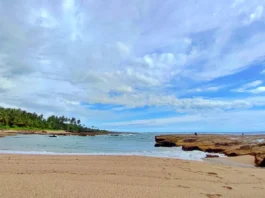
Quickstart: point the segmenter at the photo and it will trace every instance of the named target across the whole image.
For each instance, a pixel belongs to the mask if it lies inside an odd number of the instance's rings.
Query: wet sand
[[[128,198],[133,197],[185,197],[207,198],[234,197],[247,198],[264,197],[265,191],[265,169],[257,168],[250,168],[230,166],[205,162],[188,161],[163,158],[140,157],[132,156],[54,156],[20,155],[0,155],[0,197],[71,197],[97,197],[101,198],[116,197],[124,197]]]
[[[243,155],[245,156],[229,157],[211,158],[204,159],[204,161],[209,163],[220,164],[230,166],[239,167],[243,167],[254,168],[255,166],[255,160],[254,156],[248,155]],[[264,170],[265,172],[265,169]]]
[[[250,155],[243,155],[245,156],[231,157],[226,157],[225,159],[229,161],[232,161],[237,163],[246,164],[250,165],[255,166],[254,160],[255,162],[255,157]]]

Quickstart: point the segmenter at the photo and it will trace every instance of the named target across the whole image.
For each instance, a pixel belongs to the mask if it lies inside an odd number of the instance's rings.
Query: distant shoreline
[[[103,131],[99,131],[83,132],[70,132],[62,130],[46,130],[42,129],[38,130],[27,130],[21,129],[17,130],[7,129],[1,129],[0,132],[0,138],[2,137],[16,135],[20,134],[25,135],[30,135],[34,134],[43,135],[47,135],[66,136],[70,135],[81,136],[91,136],[102,135],[106,135],[110,134],[115,135],[122,134],[122,132],[117,132]]]

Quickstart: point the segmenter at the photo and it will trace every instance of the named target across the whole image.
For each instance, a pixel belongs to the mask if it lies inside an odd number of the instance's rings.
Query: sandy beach
[[[203,198],[236,197],[244,198],[264,197],[265,191],[265,169],[244,167],[230,166],[218,163],[203,162],[179,160],[175,159],[128,156],[60,156],[28,155],[0,155],[0,197],[78,197],[129,197],[190,197]]]

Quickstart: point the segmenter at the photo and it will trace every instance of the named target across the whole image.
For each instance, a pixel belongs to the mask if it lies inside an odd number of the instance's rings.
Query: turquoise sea
[[[127,133],[116,136],[109,135],[91,136],[59,136],[55,138],[52,138],[47,135],[24,135],[8,136],[0,139],[0,153],[29,154],[61,155],[137,155],[142,156],[165,157],[193,160],[200,160],[206,156],[206,153],[198,151],[190,151],[192,152],[183,151],[178,147],[168,148],[154,147],[155,141],[155,135],[160,135],[156,133],[137,133],[135,134]]]

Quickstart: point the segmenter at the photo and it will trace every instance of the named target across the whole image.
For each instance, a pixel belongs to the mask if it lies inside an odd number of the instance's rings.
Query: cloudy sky
[[[163,0],[133,0],[129,1],[115,0],[39,0],[0,0],[0,106],[19,108],[42,113],[46,116],[51,114],[73,116],[81,119],[83,123],[105,129],[124,131],[164,131],[168,132],[187,131],[265,131],[265,0],[259,0]]]

